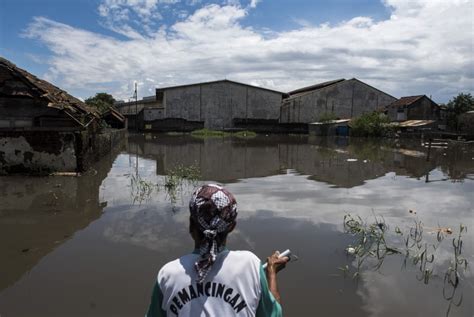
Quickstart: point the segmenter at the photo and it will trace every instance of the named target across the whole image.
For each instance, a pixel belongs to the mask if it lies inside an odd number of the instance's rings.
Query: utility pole
[[[138,133],[138,100],[137,85],[137,81],[135,81],[135,89],[134,93],[135,101],[135,129]]]

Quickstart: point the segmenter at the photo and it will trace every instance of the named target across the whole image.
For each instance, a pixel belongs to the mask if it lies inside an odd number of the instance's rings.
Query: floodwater
[[[464,145],[427,149],[419,142],[378,142],[359,139],[322,139],[294,136],[259,136],[253,139],[222,138],[198,139],[188,136],[130,135],[121,152],[112,154],[97,163],[94,170],[80,177],[0,177],[0,316],[143,316],[147,308],[156,273],[163,264],[193,250],[187,228],[188,218],[187,203],[194,184],[182,183],[174,194],[158,189],[145,193],[136,186],[138,180],[163,184],[165,174],[178,165],[199,167],[201,176],[197,183],[220,182],[236,195],[239,206],[238,224],[228,241],[228,248],[250,250],[263,259],[274,250],[290,249],[300,257],[278,274],[285,316],[447,316],[473,316],[474,280],[474,222],[474,146]],[[386,243],[401,250],[405,248],[404,239],[417,221],[422,221],[424,229],[422,245],[426,244],[433,261],[422,268],[410,258],[404,265],[404,254],[391,254],[381,259],[369,258],[361,264],[358,277],[352,278],[359,261],[345,251],[349,244],[355,245],[355,237],[343,232],[344,215],[349,213],[369,222],[382,218],[387,226]],[[470,264],[467,270],[459,268],[459,283],[454,288],[444,278],[455,256],[453,241],[459,235],[460,223],[469,228],[462,234],[463,248],[458,260],[465,258]],[[438,227],[452,229],[438,245],[436,241]],[[425,285],[423,274],[426,269],[433,272]],[[404,235],[395,234],[397,227]]]

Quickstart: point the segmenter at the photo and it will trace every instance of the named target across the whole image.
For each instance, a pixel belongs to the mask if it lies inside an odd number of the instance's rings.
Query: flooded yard
[[[202,139],[184,135],[136,135],[130,134],[122,152],[109,155],[96,164],[95,169],[80,177],[35,177],[13,176],[0,178],[0,316],[144,316],[157,272],[163,264],[193,250],[193,244],[188,232],[188,201],[194,186],[206,182],[217,182],[226,186],[237,197],[239,213],[237,227],[229,237],[228,248],[250,250],[263,259],[274,250],[291,249],[299,258],[279,274],[284,316],[473,316],[474,280],[474,145],[453,145],[429,150],[418,141],[373,141],[361,139],[326,139],[295,136],[259,136],[247,139],[229,137]],[[383,233],[384,244],[363,245],[360,253],[360,234],[343,225],[347,213],[359,221],[357,228],[364,230],[375,224],[374,230]],[[169,187],[166,175],[178,167],[191,167],[201,175],[196,182],[178,182]],[[459,237],[462,225],[468,228]],[[386,252],[388,246],[398,252]]]

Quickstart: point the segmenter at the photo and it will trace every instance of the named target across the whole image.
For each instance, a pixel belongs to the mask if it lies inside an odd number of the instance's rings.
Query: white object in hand
[[[291,251],[288,249],[279,254],[279,258],[285,257],[289,257],[287,258],[291,259]],[[262,265],[263,269],[267,269],[266,268],[268,264],[267,262]]]

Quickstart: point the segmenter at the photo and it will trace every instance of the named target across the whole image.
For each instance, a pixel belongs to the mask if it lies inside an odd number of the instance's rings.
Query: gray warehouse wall
[[[267,120],[271,119],[276,120],[279,118],[279,111],[282,97],[281,93],[271,91],[226,81],[197,85],[172,88],[166,89],[164,93],[165,118],[178,118],[190,121],[203,121],[206,128],[213,129],[224,129],[234,127],[234,119],[260,119]]]
[[[191,121],[200,121],[201,114],[200,95],[200,86],[188,86],[186,87],[174,88],[166,90],[164,95],[165,101],[165,118],[180,118]]]
[[[351,79],[304,94],[284,100],[281,112],[280,122],[285,123],[308,123],[318,121],[322,114],[327,113],[332,113],[341,118],[352,118],[388,105],[397,99],[364,83],[356,79]]]

